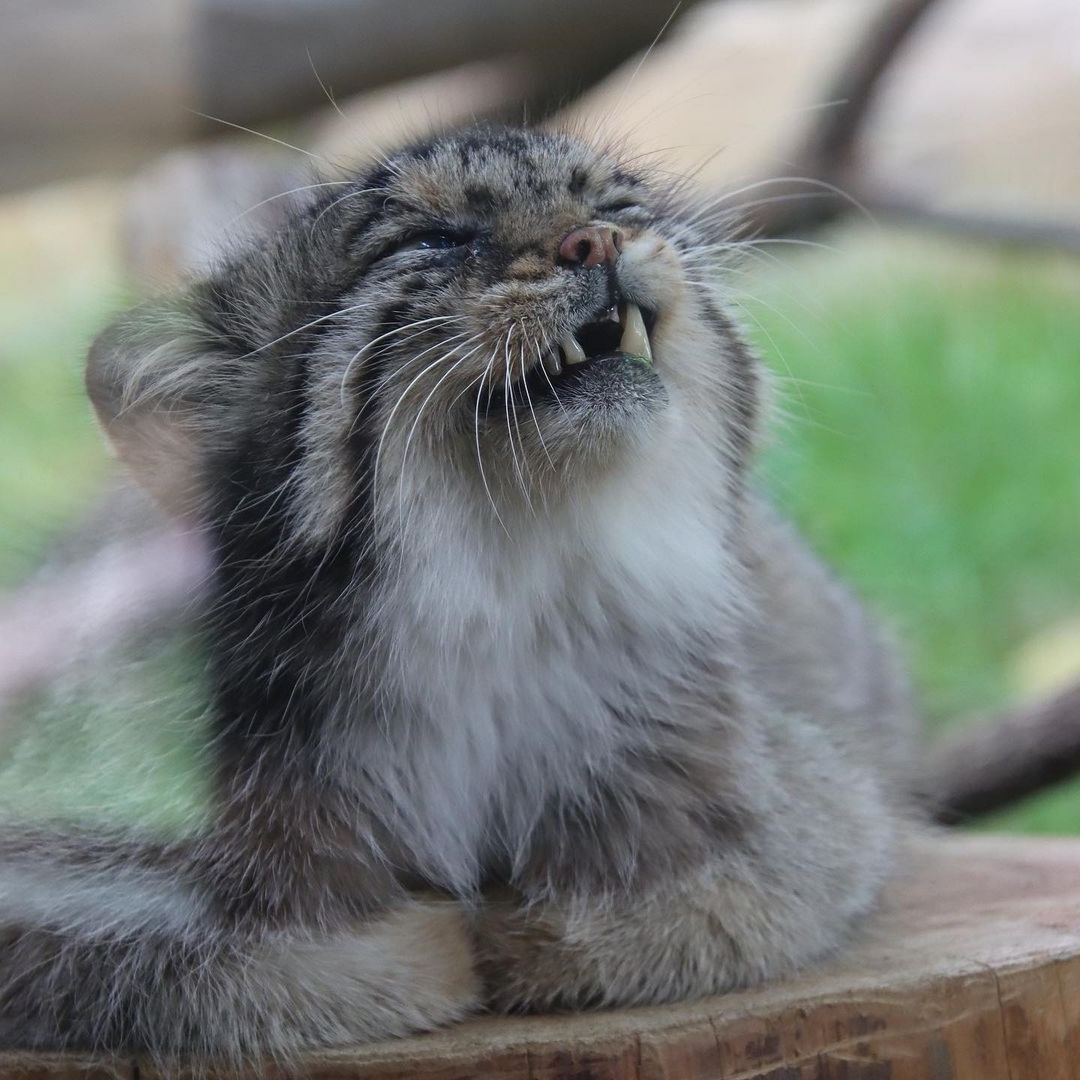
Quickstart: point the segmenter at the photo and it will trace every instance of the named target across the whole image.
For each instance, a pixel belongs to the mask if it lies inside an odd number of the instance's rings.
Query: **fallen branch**
[[[816,124],[807,135],[799,159],[810,164],[817,163],[819,172],[837,172],[849,164],[858,135],[879,84],[898,52],[935,0],[891,0],[871,22],[862,38],[858,41],[826,93],[824,100],[837,103],[832,107],[821,110]]]
[[[755,200],[738,215],[743,230],[752,237],[777,237],[821,227],[857,209],[875,219],[1014,247],[1040,247],[1080,253],[1080,225],[1070,221],[936,207],[915,197],[866,185],[862,179],[855,152],[859,135],[881,81],[904,44],[931,7],[935,0],[890,0],[870,23],[838,71],[833,83],[823,93],[823,99],[834,104],[816,112],[816,119],[791,159],[790,177],[777,177],[769,183],[769,198]]]
[[[549,0],[541,5],[527,0],[362,0],[307,0],[303,3],[253,3],[248,0],[205,0],[198,7],[193,44],[197,99],[203,112],[243,124],[263,123],[326,103],[320,81],[339,98],[468,63],[513,55],[534,65],[544,84],[535,88],[534,113],[543,101],[558,101],[603,75],[649,43],[671,13],[673,0],[638,0],[630,5],[619,0]]]
[[[828,223],[857,204],[845,193],[854,171],[854,148],[863,123],[880,82],[893,60],[935,0],[890,0],[871,21],[840,67],[831,85],[825,89],[821,98],[831,106],[815,111],[815,120],[792,157],[790,175],[811,180],[811,184],[779,177],[769,193],[779,197],[754,207],[746,219],[749,232],[764,236],[777,236]]]
[[[957,208],[936,207],[902,195],[851,187],[852,199],[878,221],[892,221],[898,224],[998,244],[1005,247],[1026,247],[1053,248],[1068,252],[1080,253],[1080,223],[1030,216],[1007,215],[984,211],[968,211]]]
[[[524,91],[532,116],[547,110],[648,45],[671,13],[674,0],[553,0],[540,4],[524,0],[262,0],[3,0],[0,42],[0,129],[4,138],[0,191],[91,171],[111,171],[147,160],[173,145],[203,136],[217,136],[235,125],[256,129],[327,105],[330,94],[340,98],[459,65],[513,55],[531,73]],[[498,106],[520,116],[520,102],[507,100]]]

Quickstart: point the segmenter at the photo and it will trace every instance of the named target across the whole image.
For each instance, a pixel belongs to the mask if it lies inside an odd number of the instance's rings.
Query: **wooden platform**
[[[448,1032],[314,1057],[296,1075],[315,1080],[727,1080],[1080,1080],[1080,841],[958,836],[932,840],[895,890],[887,909],[863,929],[844,956],[816,971],[783,984],[687,1005],[588,1015],[476,1021]],[[76,1057],[0,1056],[0,1077],[24,1080],[117,1076],[147,1080],[156,1074],[143,1064],[125,1061],[108,1064]],[[277,1070],[253,1069],[248,1076],[284,1077]]]

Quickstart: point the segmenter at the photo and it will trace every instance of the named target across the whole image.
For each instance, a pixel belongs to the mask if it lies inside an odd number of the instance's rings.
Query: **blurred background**
[[[318,0],[5,0],[0,15],[0,805],[53,813],[136,815],[166,823],[200,815],[198,654],[183,629],[185,605],[199,585],[199,553],[151,519],[135,528],[81,389],[81,364],[90,340],[116,309],[205,265],[223,235],[272,226],[288,192],[433,129],[479,118],[554,123],[612,143],[645,167],[689,175],[706,196],[728,199],[745,253],[729,280],[744,322],[777,377],[776,408],[761,481],[891,626],[911,660],[931,738],[930,783],[943,818],[982,828],[1080,833],[1080,461],[1080,3],[1069,0],[682,0]]]

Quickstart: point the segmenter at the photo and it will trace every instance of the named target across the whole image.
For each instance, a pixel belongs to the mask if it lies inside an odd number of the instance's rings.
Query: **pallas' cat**
[[[136,834],[5,827],[0,837],[0,1043],[23,1047],[92,1047],[204,1058],[276,1055],[429,1029],[483,1010],[537,1010],[667,1002],[726,991],[790,972],[828,953],[875,903],[892,864],[906,800],[911,721],[905,685],[869,618],[749,486],[764,374],[725,307],[724,239],[709,208],[569,136],[523,130],[475,129],[408,147],[348,181],[316,189],[283,225],[180,293],[127,314],[96,341],[88,366],[89,395],[120,458],[165,506],[197,521],[213,551],[214,579],[204,618],[216,797],[212,827],[180,842]]]

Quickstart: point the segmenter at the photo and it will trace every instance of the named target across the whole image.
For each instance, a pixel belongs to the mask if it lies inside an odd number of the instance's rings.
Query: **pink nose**
[[[577,228],[568,233],[560,243],[558,251],[560,259],[565,263],[586,268],[590,268],[602,263],[612,264],[618,259],[621,248],[621,237],[615,229],[606,225],[590,225]]]

